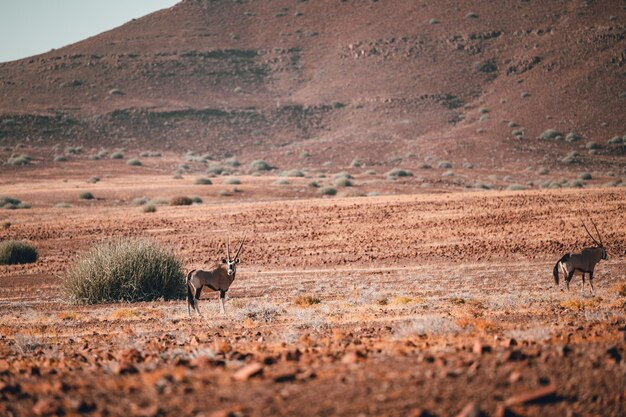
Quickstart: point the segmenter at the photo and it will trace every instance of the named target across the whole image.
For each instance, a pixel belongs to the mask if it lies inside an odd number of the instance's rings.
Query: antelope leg
[[[225,315],[224,298],[225,300],[225,291],[220,291],[219,297],[220,305],[220,312]]]

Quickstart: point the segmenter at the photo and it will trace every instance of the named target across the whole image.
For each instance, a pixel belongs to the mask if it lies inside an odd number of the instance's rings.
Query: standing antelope
[[[583,226],[591,239],[592,239],[596,246],[585,248],[579,253],[573,254],[566,254],[554,265],[553,274],[555,283],[557,287],[559,283],[559,267],[564,274],[568,291],[569,289],[569,284],[576,270],[582,272],[582,283],[581,292],[584,292],[585,278],[585,274],[589,273],[589,282],[592,294],[595,296],[595,291],[592,282],[595,265],[601,260],[607,260],[608,256],[604,247],[601,236],[595,224],[592,219],[592,223],[598,236],[599,242],[593,237],[583,222]]]
[[[220,312],[225,315],[224,301],[225,295],[235,278],[236,272],[236,265],[240,263],[239,256],[244,244],[246,238],[245,234],[233,259],[230,258],[230,237],[226,244],[226,250],[227,258],[222,258],[221,262],[227,266],[219,265],[208,271],[200,270],[191,270],[186,277],[188,313],[191,315],[191,307],[201,316],[198,305],[202,289],[205,285],[213,291],[219,291]]]

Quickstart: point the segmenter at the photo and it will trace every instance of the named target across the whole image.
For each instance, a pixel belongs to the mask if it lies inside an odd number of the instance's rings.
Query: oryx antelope
[[[205,286],[214,291],[219,291],[220,312],[225,315],[224,301],[225,295],[235,278],[236,272],[236,267],[240,262],[239,256],[243,247],[246,238],[245,234],[233,258],[230,255],[230,237],[226,244],[226,252],[227,258],[221,259],[223,265],[218,265],[207,271],[203,270],[193,270],[189,272],[186,278],[188,312],[191,316],[191,307],[200,315],[198,304],[202,290]]]
[[[594,269],[597,263],[601,260],[607,260],[608,258],[601,236],[595,224],[592,219],[592,223],[598,236],[599,241],[593,237],[583,222],[583,226],[591,239],[592,239],[596,246],[585,248],[579,253],[571,254],[566,254],[554,265],[553,274],[555,283],[557,287],[559,283],[559,267],[563,274],[569,291],[569,284],[576,270],[582,273],[582,283],[581,292],[584,292],[585,278],[585,274],[589,273],[589,282],[592,294],[595,295],[595,291],[592,284]]]

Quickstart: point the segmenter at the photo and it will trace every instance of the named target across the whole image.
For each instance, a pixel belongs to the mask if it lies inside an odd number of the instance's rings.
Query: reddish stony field
[[[39,247],[40,259],[32,264],[0,267],[0,414],[9,416],[44,415],[334,415],[445,416],[458,415],[623,415],[625,411],[626,252],[626,192],[620,187],[521,191],[480,191],[455,188],[423,191],[415,177],[392,179],[351,168],[354,187],[339,187],[339,196],[321,196],[308,182],[332,183],[332,171],[319,168],[278,186],[276,173],[250,175],[238,167],[232,176],[212,177],[213,185],[196,185],[193,171],[174,179],[169,170],[181,157],[166,155],[145,161],[143,167],[130,167],[122,161],[91,161],[84,159],[53,165],[3,170],[0,195],[10,195],[32,205],[31,209],[1,210],[2,238],[25,239]],[[62,283],[67,268],[96,243],[115,237],[145,237],[171,248],[183,260],[186,270],[210,266],[222,256],[228,231],[234,241],[248,234],[236,280],[228,293],[225,317],[219,314],[217,294],[204,292],[200,304],[205,316],[188,316],[185,300],[87,306],[70,304]],[[591,244],[579,221],[595,219],[610,256],[597,266],[594,281],[596,296],[580,291],[580,275],[575,275],[570,291],[553,286],[552,267],[560,256]],[[178,195],[199,195],[204,202],[190,206],[157,205],[156,213],[146,213],[132,202],[136,197],[165,200]],[[242,184],[226,185],[221,182],[236,175]],[[91,191],[96,199],[80,200],[80,192]],[[99,183],[86,182],[94,174],[101,175]],[[365,195],[375,189],[382,195]]]

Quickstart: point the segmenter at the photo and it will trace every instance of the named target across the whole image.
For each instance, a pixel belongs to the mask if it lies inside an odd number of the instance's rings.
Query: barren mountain
[[[311,1],[186,0],[173,7],[130,22],[118,28],[70,46],[27,59],[0,64],[0,141],[5,144],[53,145],[57,143],[142,148],[207,151],[219,157],[234,155],[249,159],[257,155],[296,159],[302,150],[310,150],[314,161],[348,163],[356,157],[373,164],[417,163],[427,156],[477,163],[485,167],[505,166],[524,168],[531,162],[567,170],[569,165],[560,160],[569,152],[578,151],[580,164],[623,168],[624,140],[608,141],[626,133],[626,7],[624,1],[572,1],[550,2],[506,0],[500,2],[391,0]],[[594,140],[600,147],[589,156],[585,144]],[[556,130],[545,140],[537,139],[547,128]]]

